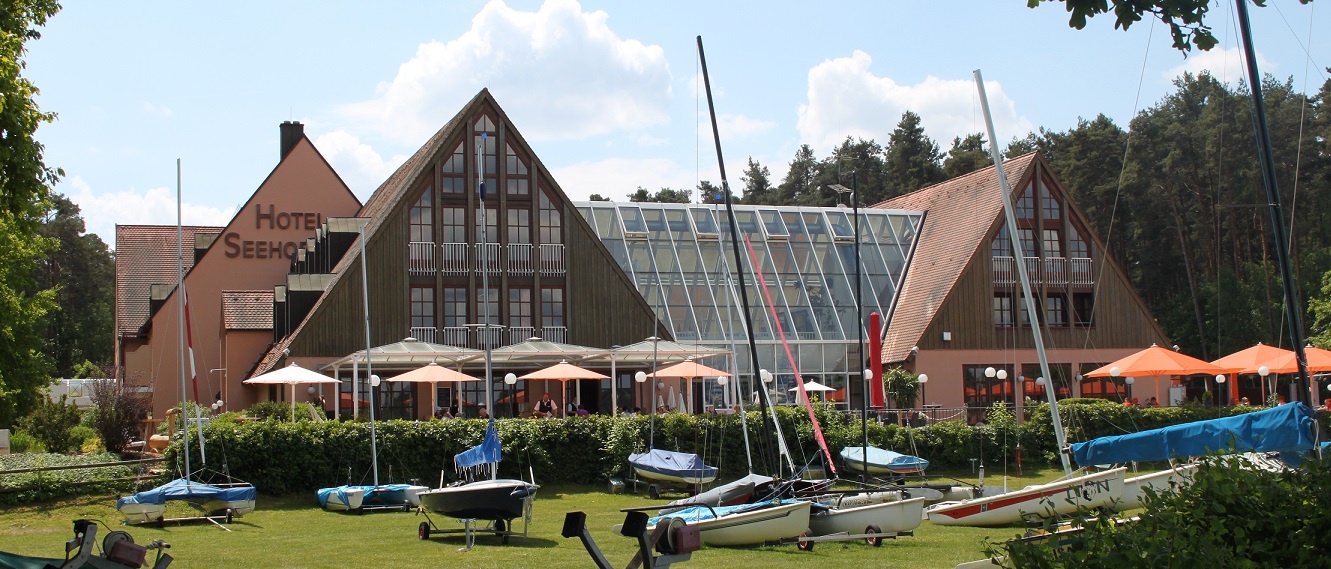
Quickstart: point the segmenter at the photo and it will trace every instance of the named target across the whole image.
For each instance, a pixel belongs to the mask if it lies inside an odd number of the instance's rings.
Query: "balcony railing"
[[[500,255],[501,249],[498,243],[476,244],[477,260],[477,267],[491,274],[495,274],[500,272]]]
[[[410,329],[409,336],[417,339],[423,342],[430,343],[436,343],[437,335],[437,329],[433,327],[411,327]]]
[[[470,341],[470,330],[465,327],[443,327],[438,330],[439,334],[437,343],[459,347],[469,347],[473,344]]]
[[[469,244],[465,243],[444,243],[441,247],[441,252],[438,266],[440,271],[446,274],[466,274],[468,271],[468,256]]]
[[[1026,257],[1025,260],[1028,276],[1032,284],[1043,284],[1057,286],[1089,286],[1094,284],[1094,278],[1091,267],[1091,258],[1076,258],[1054,257],[1045,258],[1035,257]],[[1015,285],[1019,282],[1016,264],[1012,256],[993,256],[991,262],[993,285]]]
[[[557,275],[565,273],[564,244],[540,244],[540,271],[542,275]]]
[[[432,242],[410,242],[409,246],[408,269],[410,274],[431,274],[435,272],[435,244]]]
[[[509,327],[509,334],[510,344],[515,344],[524,342],[533,337],[537,336],[536,329],[533,327]]]
[[[529,274],[533,272],[532,261],[532,252],[533,246],[530,244],[509,244],[507,247],[508,256],[507,263],[509,273],[525,274]]]
[[[567,343],[567,327],[543,327],[539,336],[544,340],[559,343]]]

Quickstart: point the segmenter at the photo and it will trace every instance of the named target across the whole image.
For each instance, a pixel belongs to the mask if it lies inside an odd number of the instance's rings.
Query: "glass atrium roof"
[[[711,342],[744,341],[743,320],[736,308],[739,302],[727,216],[723,205],[612,202],[577,202],[578,209],[665,324],[680,342]],[[850,208],[734,206],[741,238],[747,237],[753,248],[751,257],[741,242],[748,299],[753,309],[755,339],[761,342],[780,341],[775,324],[779,323],[788,341],[856,343],[854,224]],[[923,216],[923,212],[879,209],[859,210],[863,311],[866,321],[871,312],[888,315],[896,298]],[[760,294],[754,269],[756,259],[766,283],[767,295]],[[831,361],[815,366],[829,372]],[[766,296],[775,307],[775,321]]]

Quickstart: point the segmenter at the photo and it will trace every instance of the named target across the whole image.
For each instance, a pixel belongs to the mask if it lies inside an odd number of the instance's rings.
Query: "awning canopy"
[[[510,367],[526,365],[537,367],[565,361],[578,361],[607,355],[609,350],[584,346],[548,341],[541,338],[533,337],[524,342],[490,350],[492,361],[496,364],[504,364]]]
[[[666,378],[677,378],[690,379],[704,377],[731,377],[730,373],[691,361],[685,361],[663,368],[659,368],[654,374],[648,374],[649,377]]]
[[[731,355],[731,350],[724,348],[692,344],[685,344],[667,340],[654,340],[650,339],[610,350],[604,355],[590,357],[586,359],[613,358],[618,363],[638,364],[649,365],[653,362],[662,363],[676,362],[712,356]]]
[[[426,342],[410,337],[401,341],[369,349],[372,367],[378,370],[393,370],[414,369],[428,363],[456,364],[484,357],[484,352],[479,350]],[[323,366],[319,369],[328,370],[353,365],[365,366],[366,360],[366,350],[360,350]]]

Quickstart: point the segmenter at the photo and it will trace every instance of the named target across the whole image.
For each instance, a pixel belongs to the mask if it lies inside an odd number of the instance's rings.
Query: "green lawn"
[[[501,545],[496,537],[481,537],[471,551],[462,551],[462,534],[417,539],[416,527],[425,518],[411,513],[376,513],[356,515],[320,511],[312,495],[259,496],[258,510],[230,525],[231,533],[207,523],[169,524],[166,528],[121,526],[112,496],[94,496],[39,505],[0,510],[0,550],[29,555],[53,557],[62,555],[64,541],[71,536],[71,519],[98,518],[114,529],[128,529],[138,544],[161,538],[170,543],[176,566],[188,568],[411,567],[465,566],[469,568],[558,567],[592,567],[593,563],[577,539],[564,539],[560,535],[565,512],[580,510],[588,513],[588,527],[612,565],[623,568],[636,550],[636,541],[613,534],[610,527],[624,520],[620,508],[653,504],[643,495],[607,493],[605,487],[569,487],[544,487],[537,496],[528,538],[513,538],[509,545]],[[875,548],[859,542],[818,543],[812,552],[803,552],[790,545],[729,549],[707,548],[694,554],[693,560],[680,567],[726,567],[803,568],[808,566],[853,567],[951,568],[959,562],[982,558],[982,538],[1004,539],[1020,533],[1022,528],[966,528],[934,526],[925,520],[912,536],[903,536]],[[1015,488],[1056,478],[1057,471],[1047,470],[1009,479],[1009,486]],[[455,520],[434,516],[441,528],[462,528]],[[988,483],[1002,484],[1002,473],[989,472]],[[186,507],[173,515],[191,515]],[[108,530],[99,527],[99,539]],[[968,473],[957,478],[974,480]]]

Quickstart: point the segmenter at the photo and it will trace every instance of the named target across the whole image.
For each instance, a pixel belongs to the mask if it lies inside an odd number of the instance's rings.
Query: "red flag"
[[[192,345],[192,337],[188,297],[182,283],[180,288],[184,304],[184,315],[185,329],[184,331],[187,343],[187,352],[189,360],[189,371],[193,386],[193,396],[195,402],[201,404],[198,392],[197,375],[193,348]]]
[[[881,317],[876,311],[871,313],[869,320],[869,368],[873,375],[873,380],[870,381],[871,399],[872,406],[876,408],[886,408],[882,377],[883,373],[883,367],[881,354],[882,347]]]

